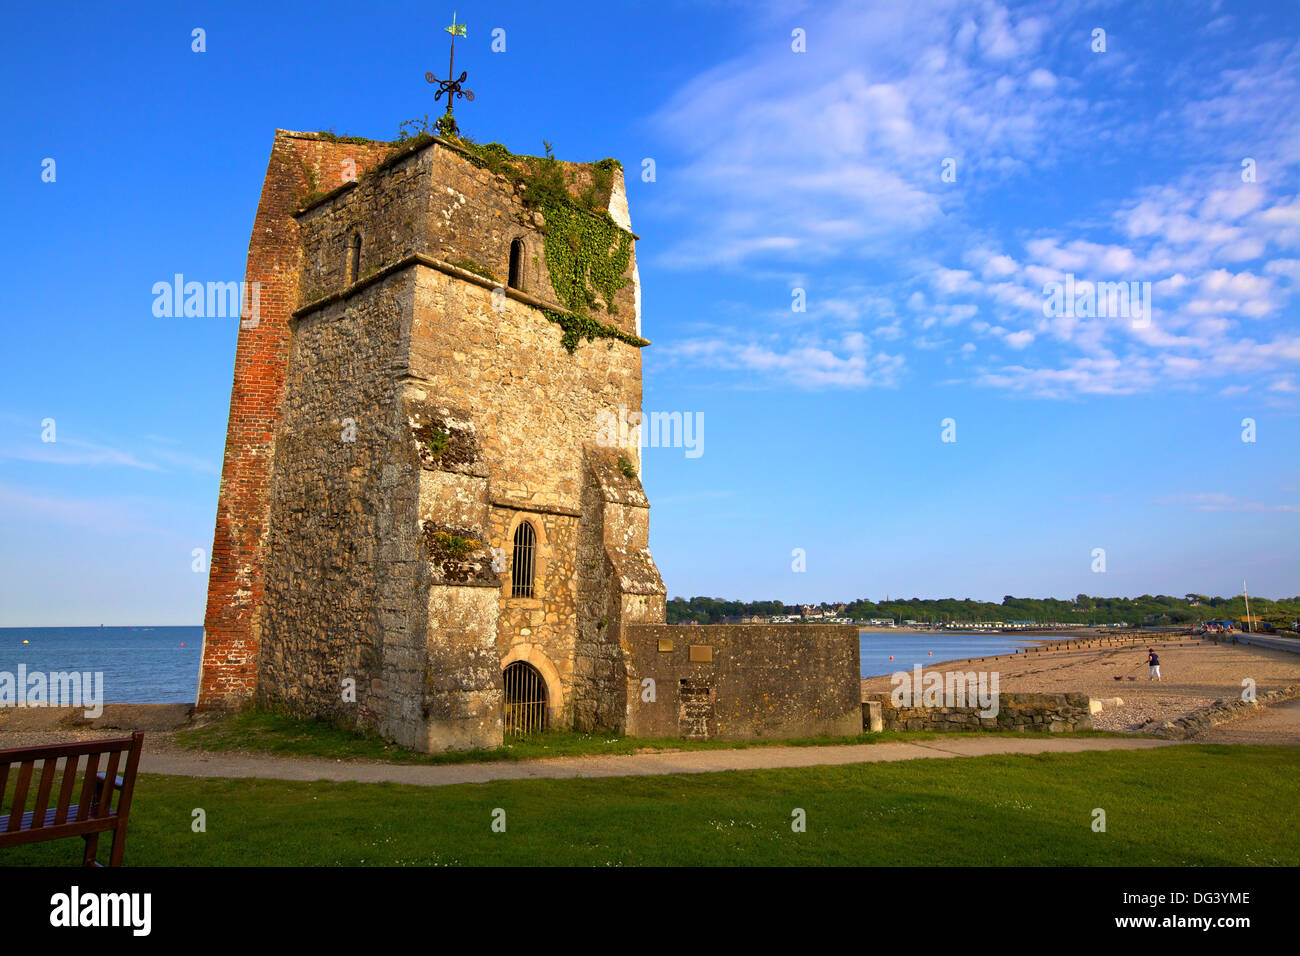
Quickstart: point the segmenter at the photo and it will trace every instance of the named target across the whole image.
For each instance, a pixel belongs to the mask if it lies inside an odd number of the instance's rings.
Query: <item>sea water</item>
[[[900,671],[911,671],[914,665],[929,666],[941,662],[1014,653],[1025,647],[1034,646],[1043,638],[1051,639],[1052,635],[1032,635],[1020,634],[1014,637],[1004,635],[945,633],[903,633],[887,631],[860,631],[861,676],[865,677],[887,675]]]
[[[68,627],[0,628],[0,671],[17,674],[19,665],[26,665],[26,673],[102,672],[104,703],[193,703],[196,698],[203,633],[202,626],[156,627]]]

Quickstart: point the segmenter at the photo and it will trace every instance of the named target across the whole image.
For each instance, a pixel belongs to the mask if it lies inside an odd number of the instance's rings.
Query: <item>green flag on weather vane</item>
[[[454,10],[453,15],[453,24],[445,28],[446,31],[454,36],[467,37],[467,25],[463,23],[459,24],[455,23],[456,13]]]

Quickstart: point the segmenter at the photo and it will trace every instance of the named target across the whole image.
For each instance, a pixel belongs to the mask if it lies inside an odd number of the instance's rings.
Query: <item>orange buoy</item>
[[[894,660],[894,659],[893,655],[889,655],[889,660]]]
[[[183,647],[185,647],[185,643],[183,642],[181,642],[180,646]]]

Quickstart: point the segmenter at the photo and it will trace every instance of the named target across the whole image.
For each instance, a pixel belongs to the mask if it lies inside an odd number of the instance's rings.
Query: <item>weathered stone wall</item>
[[[555,667],[561,682],[561,720],[566,727],[572,720],[571,694],[575,637],[577,632],[577,540],[580,532],[578,515],[539,511],[528,511],[493,506],[491,510],[490,540],[503,551],[504,561],[500,594],[500,615],[496,643],[498,661],[505,660],[516,645],[531,644],[539,648]],[[525,520],[533,526],[536,536],[536,550],[534,562],[534,597],[513,597],[512,592],[513,541],[516,528]]]
[[[627,659],[627,734],[645,737],[699,737],[730,739],[860,734],[862,730],[858,631],[853,626],[747,625],[672,626],[663,624],[627,624],[622,630]],[[656,700],[644,701],[642,680],[653,679]]]
[[[579,566],[583,613],[579,619],[579,633],[575,656],[574,705],[576,729],[627,730],[627,661],[622,639],[626,625],[637,623],[663,624],[666,617],[666,592],[648,548],[649,503],[638,478],[624,470],[629,461],[622,450],[588,445],[585,450],[587,473],[583,497],[583,535],[580,542]]]
[[[495,589],[469,586],[435,586],[430,589],[428,608],[428,635],[423,694],[423,706],[419,716],[422,720],[418,749],[434,752],[450,749],[494,748],[502,743],[502,711],[503,689],[500,659],[496,649],[498,602]]]
[[[546,677],[555,721],[587,727],[621,727],[627,717],[623,625],[664,620],[664,589],[648,550],[648,503],[639,482],[639,447],[596,448],[611,416],[640,409],[642,357],[633,345],[601,338],[568,352],[541,307],[558,308],[546,269],[540,216],[522,206],[517,190],[439,139],[394,156],[388,144],[282,143],[279,136],[262,204],[254,244],[275,236],[274,281],[275,348],[263,347],[260,370],[236,373],[236,388],[256,392],[258,407],[230,427],[258,433],[241,442],[239,485],[230,493],[223,478],[223,504],[252,495],[238,510],[262,529],[241,552],[224,552],[209,598],[228,610],[242,600],[262,609],[241,619],[232,641],[215,628],[205,658],[205,701],[221,703],[251,693],[293,713],[373,728],[407,746],[430,750],[500,744],[503,661],[528,660]],[[514,529],[521,519],[533,522],[539,545],[534,598],[514,598],[509,587]],[[465,274],[489,271],[504,283],[512,239],[526,242],[523,291],[493,299],[493,281]],[[633,332],[639,302],[633,256],[614,301],[619,313],[592,316]],[[616,173],[610,213],[629,229],[621,173]],[[229,584],[264,580],[265,594],[231,594]],[[590,181],[590,167],[571,165],[575,190]],[[353,268],[348,244],[361,235],[360,267]],[[299,211],[305,191],[334,188]],[[353,161],[360,178],[340,186]],[[355,680],[355,703],[343,692]]]
[[[458,409],[475,424],[488,481],[490,511],[488,544],[503,555],[498,647],[502,661],[524,644],[540,650],[558,672],[559,686],[547,690],[564,698],[561,719],[586,728],[621,724],[623,681],[617,637],[621,613],[610,578],[617,575],[604,553],[607,527],[642,550],[647,543],[644,520],[639,535],[622,527],[632,520],[621,517],[607,525],[603,484],[592,476],[586,448],[599,439],[601,410],[617,415],[621,408],[640,408],[640,350],[624,343],[604,340],[583,344],[571,355],[560,343],[560,330],[536,309],[510,298],[501,313],[494,310],[491,290],[432,268],[415,266],[418,277],[410,353],[410,374],[431,383],[440,401]],[[510,596],[514,530],[520,520],[531,520],[540,540],[533,599]],[[634,470],[639,466],[638,447],[607,450]],[[618,479],[637,490],[641,515],[649,508],[636,477]],[[656,569],[651,576],[662,606],[662,586]]]
[[[639,348],[613,340],[584,341],[572,355],[560,343],[562,331],[538,310],[514,299],[505,299],[503,312],[494,312],[492,290],[419,265],[410,357],[411,373],[440,384],[440,399],[463,410],[476,422],[484,460],[491,474],[493,502],[503,507],[522,506],[578,511],[584,468],[582,447],[599,441],[602,409],[617,414],[620,407],[641,408],[641,357]],[[639,449],[633,445],[622,452],[639,472]]]
[[[500,579],[490,548],[489,472],[482,457],[480,440],[472,418],[438,400],[440,386],[403,373],[405,425],[421,471],[419,491],[420,568],[411,585],[419,592],[427,587],[428,600],[423,643],[416,649],[423,682],[414,688],[402,679],[403,724],[411,723],[417,748],[430,751],[498,746],[501,742],[503,688],[496,643],[498,628]],[[439,453],[429,443],[435,431],[448,439]],[[409,333],[402,346],[409,350]]]
[[[295,713],[374,729],[403,745],[425,750],[497,746],[501,741],[501,678],[497,646],[500,576],[491,566],[488,475],[473,422],[437,401],[441,388],[405,373],[417,276],[408,268],[299,319],[290,360],[271,510],[272,547],[267,567],[266,641],[259,677],[259,699]],[[436,457],[427,446],[431,427],[452,435],[446,452]],[[343,698],[343,679],[355,679],[356,702]]]
[[[256,322],[249,302],[238,334],[228,424],[209,573],[198,706],[202,708],[233,706],[252,698],[256,687],[264,580],[263,569],[268,525],[275,436],[288,361],[291,314],[297,302],[300,254],[299,231],[292,214],[311,187],[330,189],[342,183],[347,159],[361,175],[376,165],[388,150],[387,144],[344,144],[325,141],[316,135],[277,130],[252,230],[245,276],[248,288],[259,285]]]
[[[545,256],[542,214],[526,207],[515,187],[505,178],[472,163],[463,152],[441,139],[408,152],[373,175],[305,210],[297,219],[302,237],[304,268],[301,305],[344,290],[351,281],[363,278],[416,252],[490,276],[503,288],[508,281],[511,243],[518,238],[524,243],[522,290],[545,300],[556,301]],[[593,316],[629,332],[635,332],[635,287],[631,282],[616,293],[613,314],[600,307],[592,310]],[[562,163],[576,188],[590,181],[590,164]],[[354,233],[362,237],[359,274],[349,277],[349,244]],[[635,271],[634,253],[625,277],[631,280]],[[616,190],[622,191],[622,172],[615,171]]]
[[[870,699],[881,703],[883,729],[893,731],[908,730],[939,731],[1009,730],[1055,732],[1093,729],[1088,695],[1079,693],[1061,694],[999,694],[997,716],[983,717],[979,706],[929,707],[896,707],[890,695],[873,695]]]
[[[298,321],[290,354],[271,499],[271,546],[267,557],[263,652],[259,669],[259,698],[296,714],[334,719],[366,727],[387,727],[400,700],[419,686],[424,661],[414,648],[422,642],[422,626],[412,626],[427,598],[415,588],[422,565],[416,524],[419,470],[392,372],[414,297],[414,277],[408,272],[369,287],[357,295]],[[356,704],[344,700],[342,681],[356,680]],[[407,660],[399,662],[401,642],[407,641]]]

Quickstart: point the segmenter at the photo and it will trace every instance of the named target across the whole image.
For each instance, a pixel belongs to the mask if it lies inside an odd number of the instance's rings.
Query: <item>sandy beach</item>
[[[1125,646],[1068,647],[1066,642],[1046,642],[1040,651],[947,662],[926,670],[997,671],[1000,692],[1085,693],[1095,699],[1122,698],[1123,706],[1108,706],[1093,718],[1095,729],[1129,732],[1175,718],[1220,699],[1239,698],[1246,678],[1254,679],[1258,693],[1300,682],[1300,654],[1245,645],[1216,644],[1191,637],[1173,637]],[[1149,681],[1145,663],[1146,647],[1154,646],[1161,662],[1162,682]],[[863,679],[863,695],[888,693],[893,686],[888,676]]]

